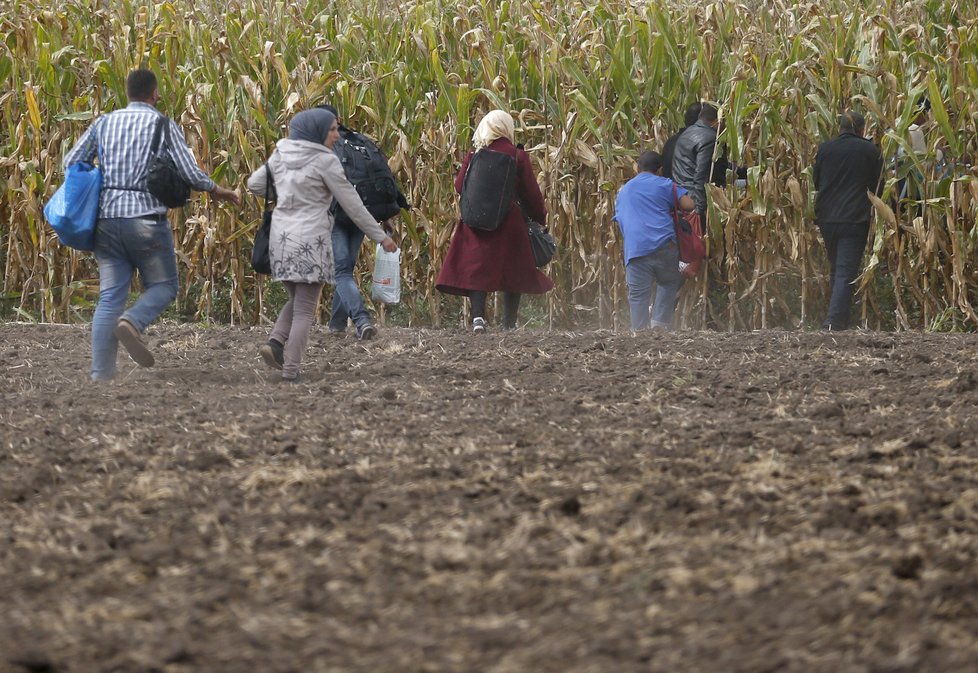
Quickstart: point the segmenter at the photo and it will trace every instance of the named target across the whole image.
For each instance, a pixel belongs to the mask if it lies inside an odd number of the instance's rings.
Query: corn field
[[[881,146],[888,169],[857,294],[861,326],[886,329],[977,329],[978,173],[973,165],[978,148],[978,12],[974,0],[742,0],[533,0],[417,0],[201,1],[188,3],[129,0],[5,1],[0,18],[0,167],[0,256],[5,314],[38,321],[87,320],[99,292],[93,257],[61,247],[42,217],[42,206],[62,181],[61,158],[96,115],[125,106],[125,74],[134,67],[151,67],[160,78],[161,108],[179,122],[199,162],[220,184],[239,185],[261,163],[296,111],[327,101],[335,103],[345,124],[377,138],[413,207],[396,224],[402,251],[404,302],[397,310],[406,324],[451,324],[465,311],[461,300],[442,297],[433,287],[458,214],[452,178],[481,115],[494,107],[510,111],[538,172],[560,253],[548,270],[557,288],[540,303],[545,323],[555,327],[628,325],[620,233],[611,220],[617,189],[634,174],[633,160],[642,149],[657,149],[681,125],[684,109],[697,99],[717,103],[725,123],[720,140],[732,163],[749,167],[746,187],[710,188],[708,269],[683,289],[679,317],[682,326],[742,329],[811,327],[821,320],[828,291],[828,267],[813,216],[810,170],[818,143],[836,135],[836,116],[850,106],[867,114],[867,133]],[[261,201],[249,195],[240,209],[197,197],[183,211],[171,211],[182,276],[178,309],[187,318],[250,324],[268,319],[270,282],[249,269],[250,241],[260,217]],[[925,155],[914,155],[907,136],[917,102],[925,95],[932,104]],[[896,198],[903,179],[914,185],[915,202]],[[367,283],[371,255],[362,252],[360,271]]]

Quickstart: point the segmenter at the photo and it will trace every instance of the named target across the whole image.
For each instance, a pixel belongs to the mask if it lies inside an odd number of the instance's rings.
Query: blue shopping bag
[[[56,233],[61,243],[77,250],[90,251],[94,249],[94,236],[96,222],[98,215],[102,176],[100,169],[90,164],[81,162],[68,167],[64,182],[44,207],[44,216]]]

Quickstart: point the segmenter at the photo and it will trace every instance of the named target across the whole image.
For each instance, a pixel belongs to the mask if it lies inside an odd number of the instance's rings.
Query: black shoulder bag
[[[522,201],[518,201],[522,213],[528,229],[528,235],[535,266],[539,268],[545,266],[552,261],[557,249],[556,241],[547,229],[531,217],[528,213]]]
[[[554,238],[544,226],[531,219],[527,220],[529,238],[534,261],[536,267],[542,267],[549,264],[556,252],[557,246]]]
[[[252,268],[258,273],[267,275],[271,274],[271,267],[269,246],[272,211],[270,204],[272,200],[271,194],[274,187],[274,176],[266,162],[266,185],[264,199],[264,208],[262,222],[255,236],[253,246],[251,261]]]
[[[148,191],[168,208],[182,208],[190,198],[191,189],[181,176],[178,170],[169,150],[172,145],[169,129],[169,120],[165,115],[161,115],[157,121],[152,142],[151,157],[146,176]],[[166,139],[166,152],[162,146],[164,132]]]

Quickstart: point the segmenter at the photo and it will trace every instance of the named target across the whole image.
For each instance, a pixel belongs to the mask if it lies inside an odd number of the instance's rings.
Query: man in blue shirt
[[[623,186],[617,195],[614,220],[618,222],[624,241],[624,252],[632,330],[639,330],[652,328],[671,329],[676,297],[681,284],[681,278],[673,212],[677,205],[684,210],[692,210],[695,206],[686,189],[678,186],[672,180],[662,177],[663,160],[659,152],[645,151],[638,157],[638,174]],[[654,307],[650,320],[650,307],[653,283],[657,286]]]
[[[119,342],[140,366],[153,366],[155,358],[142,339],[142,333],[175,298],[178,290],[178,276],[174,243],[165,205],[149,192],[146,179],[148,166],[153,157],[151,146],[156,125],[161,116],[155,105],[161,100],[156,75],[150,70],[138,69],[129,73],[127,80],[128,107],[97,118],[63,160],[65,168],[77,162],[92,162],[97,156],[103,175],[103,180],[95,239],[95,256],[99,269],[100,293],[92,324],[92,379],[96,381],[111,380],[116,375],[116,356]],[[180,175],[194,190],[208,192],[214,200],[240,204],[240,197],[235,191],[219,186],[199,168],[179,129],[172,120],[167,120],[170,127],[167,147]],[[133,273],[138,270],[145,291],[129,309],[125,310]]]

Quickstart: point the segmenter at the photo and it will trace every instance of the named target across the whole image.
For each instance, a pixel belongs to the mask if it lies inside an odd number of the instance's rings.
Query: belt
[[[137,216],[129,219],[148,220],[159,222],[163,222],[168,220],[168,217],[166,213],[158,213],[154,214],[150,214]]]
[[[160,223],[169,221],[166,213],[157,213],[155,214],[148,214],[136,216],[129,216],[123,217],[119,216],[106,218],[107,217],[98,217],[99,221],[104,220],[146,220]]]

